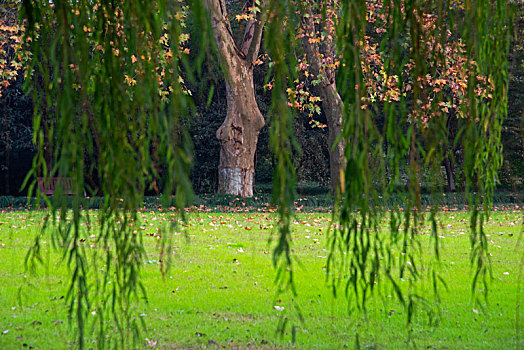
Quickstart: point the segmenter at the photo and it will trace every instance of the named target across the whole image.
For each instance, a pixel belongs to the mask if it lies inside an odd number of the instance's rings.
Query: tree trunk
[[[10,175],[9,177],[10,169],[10,143],[9,130],[8,115],[6,111],[6,107],[5,106],[7,103],[4,106],[4,131],[3,135],[4,152],[5,158],[4,167],[3,171],[0,171],[2,173],[4,173],[4,182],[5,186],[4,190],[6,195],[10,195]]]
[[[253,189],[255,169],[254,159],[259,133],[264,125],[264,119],[259,109],[255,99],[252,68],[242,65],[237,71],[230,75],[226,83],[227,99],[227,117],[216,133],[221,145],[219,167],[218,166],[219,177],[218,192],[246,197],[253,197]]]
[[[4,150],[4,155],[8,154],[7,153],[8,145],[8,130],[9,132],[8,123],[6,109],[6,104],[8,103],[4,103],[4,107],[2,111],[3,116],[2,120],[3,124],[3,131],[1,136],[0,134],[0,145],[2,145]],[[0,163],[0,174],[4,173],[4,169],[5,170],[4,179],[6,188],[7,187],[8,187],[9,178],[8,173],[8,169],[7,160],[3,163],[5,164]],[[8,190],[7,188],[5,194],[8,195]],[[0,190],[0,195],[2,194]]]
[[[454,182],[453,173],[453,167],[449,155],[445,157],[444,161],[444,165],[446,173],[447,183],[447,190],[450,192],[456,192],[456,187]]]
[[[336,193],[341,185],[341,176],[346,164],[345,153],[346,141],[342,138],[338,139],[342,132],[342,116],[343,102],[339,94],[336,89],[335,83],[325,86],[321,85],[319,88],[319,94],[322,100],[323,111],[327,119],[328,129],[328,140],[330,167],[331,187],[333,193]]]
[[[255,18],[249,21],[246,26],[241,44],[237,45],[233,38],[226,7],[226,0],[206,0],[210,15],[214,38],[220,53],[219,58],[222,68],[225,73],[227,105],[227,115],[216,135],[221,145],[218,173],[219,177],[218,192],[246,197],[253,197],[253,189],[255,168],[254,159],[259,134],[265,122],[256,102],[253,80],[253,63],[257,58],[260,45],[264,20],[262,15],[263,11],[259,11]],[[261,10],[264,5],[264,1],[258,2]]]
[[[327,119],[328,125],[328,142],[330,161],[331,190],[336,194],[341,185],[341,175],[346,166],[345,151],[346,141],[340,138],[339,142],[335,143],[342,132],[342,120],[343,102],[336,88],[336,69],[334,65],[328,63],[333,63],[336,55],[335,44],[333,40],[334,34],[321,38],[319,29],[315,23],[315,17],[319,17],[320,12],[313,14],[313,8],[309,8],[308,16],[303,16],[301,21],[304,34],[302,42],[312,74],[317,78],[321,78],[321,82],[317,87],[322,103],[322,109]],[[322,10],[332,8],[333,4],[328,2],[322,6],[328,6]]]
[[[454,182],[453,173],[452,153],[453,145],[446,145],[447,153],[443,161],[446,173],[447,183],[447,190],[450,192],[456,192],[456,187]],[[446,123],[447,134],[449,139],[453,140],[455,136],[454,129],[454,125],[456,122],[456,117],[448,115]]]
[[[10,159],[10,140],[8,139],[6,140],[7,144],[6,148],[5,167],[5,191],[6,195],[10,195],[10,166],[11,168]]]

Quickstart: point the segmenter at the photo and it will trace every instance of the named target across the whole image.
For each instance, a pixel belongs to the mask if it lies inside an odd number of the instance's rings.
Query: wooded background
[[[0,100],[0,195],[27,195],[27,188],[21,188],[25,176],[31,168],[35,151],[33,140],[33,119],[34,109],[31,99],[23,90],[24,78],[22,65],[11,65],[19,54],[13,47],[22,39],[22,32],[10,30],[16,23],[20,1],[3,0],[0,12],[0,42],[3,52],[0,58],[2,86]],[[191,91],[196,110],[195,117],[186,122],[194,147],[191,177],[193,187],[197,193],[215,193],[218,188],[219,177],[220,143],[216,135],[227,113],[226,80],[215,59],[207,55],[201,66],[201,74],[193,81],[187,83],[187,89]],[[514,25],[508,58],[509,64],[508,115],[503,121],[502,134],[504,162],[499,175],[499,190],[522,190],[524,183],[523,121],[524,105],[524,18],[522,14],[522,3],[517,2],[518,10],[514,18]],[[317,102],[318,113],[312,113],[307,107],[298,110],[293,121],[295,136],[300,147],[292,156],[298,182],[316,183],[329,187],[331,177],[329,159],[329,128],[325,127],[328,123],[325,106]],[[272,183],[274,161],[269,145],[268,125],[261,129],[254,158],[255,166],[255,188]],[[253,79],[257,104],[263,116],[267,116],[272,92],[266,88],[269,66],[269,59],[253,68]],[[439,180],[444,190],[464,190],[465,182],[463,171],[463,153],[459,145],[453,148],[453,163],[452,173],[455,184],[452,188],[447,183],[446,169],[442,167]],[[234,16],[245,13],[248,1],[227,1],[231,26],[236,35],[235,40],[240,41],[247,22],[236,20]],[[190,62],[196,60],[200,51],[200,30],[194,26],[190,17],[185,29],[190,38],[185,44]],[[101,194],[95,171],[86,180],[94,195]],[[369,23],[367,33],[373,41],[380,42],[382,35],[374,23]],[[384,112],[379,110],[374,115],[377,125],[383,124]],[[309,81],[309,91],[318,96],[320,90]],[[158,188],[148,187],[147,194],[157,194]],[[422,176],[422,189],[426,188],[428,179]],[[267,56],[262,44],[260,57]],[[402,178],[407,181],[407,174],[402,174]],[[304,53],[296,52],[298,58]]]

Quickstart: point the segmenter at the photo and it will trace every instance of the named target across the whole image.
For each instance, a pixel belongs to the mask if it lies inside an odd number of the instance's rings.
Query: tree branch
[[[318,36],[315,26],[314,18],[315,16],[310,8],[306,9],[301,19],[302,24],[302,28],[305,32],[303,38],[303,47],[305,52],[313,74],[317,77],[322,74],[323,78],[321,82],[322,86],[328,86],[335,83],[335,70],[322,62],[321,56],[334,58],[334,51],[333,40],[328,38],[323,39],[321,44],[321,40]]]
[[[260,11],[257,15],[256,19],[248,22],[244,35],[241,47],[241,51],[245,56],[246,61],[252,64],[256,59],[258,55],[260,47],[263,30],[267,16],[266,15],[265,7],[266,1],[262,0],[260,3]]]
[[[227,19],[227,10],[225,0],[206,0],[205,2],[211,17],[211,23],[216,42],[223,55],[229,55],[232,48],[232,50],[238,53],[240,52],[233,38],[231,27],[229,22]]]

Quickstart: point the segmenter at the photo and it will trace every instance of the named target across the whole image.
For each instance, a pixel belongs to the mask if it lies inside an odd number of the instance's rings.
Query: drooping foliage
[[[105,329],[110,322],[121,334],[116,347],[130,347],[127,329],[139,331],[137,302],[142,294],[140,272],[145,254],[140,232],[138,211],[145,189],[155,186],[155,179],[163,178],[164,195],[174,194],[180,210],[192,195],[189,179],[191,148],[184,122],[191,113],[191,101],[181,82],[181,66],[189,78],[197,64],[188,65],[180,47],[185,13],[192,17],[193,25],[202,27],[201,44],[202,55],[212,46],[208,7],[199,1],[187,1],[188,7],[177,1],[147,1],[91,0],[45,2],[24,0],[23,12],[27,22],[26,39],[32,51],[31,88],[36,107],[34,141],[40,146],[31,176],[71,177],[73,185],[73,208],[69,212],[61,195],[55,196],[48,222],[54,246],[62,251],[72,274],[67,301],[79,332],[79,346],[83,346],[87,327],[98,326],[98,347],[106,345]],[[399,90],[411,83],[411,94],[399,94],[397,99],[384,99],[381,106],[366,106],[369,96],[362,59],[368,20],[368,3],[360,0],[341,1],[335,28],[338,61],[337,88],[343,101],[343,134],[346,166],[341,177],[340,197],[335,204],[329,249],[328,270],[334,293],[338,294],[342,283],[351,308],[365,309],[367,300],[377,292],[394,294],[405,307],[410,320],[417,305],[429,304],[418,292],[419,283],[429,277],[437,297],[440,283],[437,268],[418,266],[417,224],[426,218],[420,203],[419,178],[424,167],[436,175],[444,158],[447,142],[461,143],[465,153],[464,169],[472,212],[471,227],[473,286],[488,279],[489,261],[486,236],[482,228],[489,214],[490,199],[501,162],[500,129],[506,111],[508,30],[507,1],[467,0],[459,6],[449,1],[388,0],[375,8],[381,13],[383,33],[378,49],[383,59],[383,74],[398,77],[391,83]],[[280,219],[279,232],[274,253],[278,290],[296,292],[293,279],[292,233],[291,229],[295,177],[292,155],[296,146],[293,135],[293,111],[288,104],[289,90],[294,91],[298,75],[293,53],[297,42],[295,29],[300,23],[301,9],[288,0],[269,0],[260,8],[266,21],[263,43],[272,60],[271,72],[270,143],[274,156],[274,196]],[[440,115],[447,100],[445,93],[430,93],[423,83],[436,67],[446,67],[447,56],[440,50],[431,50],[425,39],[431,35],[435,47],[445,48],[449,32],[461,42],[469,59],[477,63],[469,71],[461,101],[459,131],[455,140],[449,141],[444,118],[416,118]],[[99,212],[100,231],[91,232],[89,219],[82,210],[81,194],[90,175],[99,177],[105,204]],[[438,260],[437,204],[429,210],[435,256]],[[393,194],[404,197],[404,205],[388,212],[379,203]],[[490,98],[477,94],[478,81],[484,79],[494,88]],[[99,250],[86,251],[82,244],[84,237],[94,234]],[[384,216],[390,220],[390,232],[380,232],[378,222]],[[28,258],[41,258],[38,237]],[[408,185],[399,189],[401,171],[408,173]],[[384,182],[378,186],[369,179],[383,173]],[[44,160],[44,148],[52,145],[51,161]],[[426,16],[431,14],[434,25],[427,26]],[[407,288],[399,286],[399,279],[408,280]],[[382,123],[378,123],[375,113],[383,113]],[[371,166],[371,157],[380,161]],[[164,255],[162,267],[169,261]]]
[[[374,115],[379,109],[369,110],[363,103],[370,95],[363,70],[371,68],[361,63],[358,54],[364,51],[367,12],[364,3],[356,1],[343,6],[338,36],[341,59],[339,78],[345,105],[345,123],[344,136],[349,144],[346,151],[347,166],[341,206],[335,215],[339,226],[333,230],[330,260],[331,268],[340,269],[348,276],[345,287],[346,294],[356,299],[356,307],[364,309],[368,297],[387,280],[394,294],[407,309],[408,319],[412,317],[416,305],[423,305],[427,302],[417,291],[417,286],[426,276],[430,278],[436,297],[441,281],[436,268],[418,266],[416,257],[420,250],[415,236],[418,232],[418,223],[425,219],[420,201],[420,177],[427,168],[435,178],[445,157],[448,143],[458,143],[465,149],[465,172],[472,213],[472,264],[476,267],[472,287],[481,281],[486,284],[489,268],[486,236],[482,229],[491,205],[491,195],[497,179],[497,169],[501,166],[500,124],[505,115],[507,80],[504,58],[507,54],[508,33],[504,29],[508,24],[505,3],[466,2],[461,9],[446,1],[425,2],[407,1],[375,2],[375,10],[379,11],[384,35],[378,49],[385,59],[381,73],[387,77],[396,77],[388,88],[402,92],[408,83],[411,91],[383,99],[383,126],[377,125]],[[469,76],[446,77],[461,86],[453,90],[451,84],[444,84],[452,92],[434,89],[428,90],[426,81],[436,74],[437,70],[455,63],[459,56],[449,54],[449,30],[458,43],[464,42],[470,64],[458,73]],[[390,229],[389,236],[377,231],[377,220],[387,214],[377,203],[395,192],[404,198],[404,206],[389,212]],[[450,117],[443,113],[442,107],[451,104],[459,110],[459,132],[455,139],[450,139],[446,121]],[[434,205],[430,210],[429,219],[431,223],[435,258],[439,258],[438,226],[436,220],[438,206]],[[370,179],[372,173],[378,172],[388,179],[381,187],[371,186]],[[400,172],[408,173],[408,184],[399,191],[398,185]],[[478,90],[486,78],[492,88],[493,96],[486,94],[487,88]],[[370,168],[369,156],[382,160],[378,167]],[[494,69],[494,64],[486,60],[487,56],[498,57],[498,69]],[[400,279],[408,281],[409,288],[403,289],[398,283]],[[477,40],[491,38],[490,44],[479,45]],[[341,280],[333,279],[334,291]],[[432,190],[436,194],[440,189],[436,183]],[[456,99],[460,100],[460,107],[456,107]]]
[[[31,90],[35,104],[34,127],[34,140],[39,146],[31,176],[43,176],[47,182],[54,177],[69,177],[72,181],[72,210],[68,212],[67,199],[58,191],[53,198],[52,211],[46,223],[53,228],[49,230],[54,246],[63,252],[63,258],[72,272],[67,300],[71,317],[78,327],[79,345],[83,346],[86,327],[98,327],[98,344],[102,348],[106,339],[107,323],[113,323],[120,335],[117,346],[128,349],[140,326],[136,304],[145,292],[139,278],[145,255],[137,214],[145,189],[156,186],[155,179],[162,179],[166,195],[175,194],[178,207],[183,208],[191,195],[189,168],[191,144],[182,122],[190,114],[191,108],[180,74],[182,52],[184,8],[180,2],[87,1],[24,1],[23,9],[27,24],[25,41],[29,43],[33,56],[30,72]],[[89,219],[82,210],[82,197],[89,178],[97,176],[105,202],[99,214],[100,229],[95,232],[91,227]],[[96,250],[86,251],[83,246],[85,238],[92,235],[96,238]],[[29,258],[41,258],[40,245],[38,237],[29,254]],[[48,152],[52,146],[51,158],[47,160],[43,152]]]

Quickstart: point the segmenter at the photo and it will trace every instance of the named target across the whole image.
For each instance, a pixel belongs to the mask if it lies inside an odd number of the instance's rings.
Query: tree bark
[[[219,179],[218,189],[219,193],[249,197],[253,196],[255,166],[254,162],[259,133],[265,123],[256,101],[253,79],[254,60],[257,58],[262,34],[263,21],[260,12],[256,19],[249,21],[246,27],[241,45],[237,46],[233,38],[230,24],[228,19],[225,0],[207,0],[215,42],[220,52],[219,60],[225,73],[227,106],[227,116],[216,134],[221,146],[218,171]],[[259,5],[263,7],[263,2]]]
[[[218,170],[219,174],[219,182],[218,193],[237,195],[244,197],[253,197],[253,191],[255,168],[254,159],[260,130],[264,125],[264,119],[255,100],[252,69],[243,65],[226,81],[227,104],[228,105],[226,118],[216,134],[221,144],[220,157]]]
[[[453,173],[453,167],[449,155],[447,155],[444,160],[444,166],[446,171],[447,185],[447,190],[450,192],[456,192],[456,187],[454,182]]]
[[[4,166],[4,171],[1,172],[4,173],[5,189],[5,194],[8,195],[10,194],[10,175],[9,177],[10,171],[10,147],[9,126],[8,115],[6,110],[7,100],[4,104],[3,113],[4,117],[3,119],[4,125],[3,139],[5,159]],[[6,98],[8,97],[3,97]]]
[[[322,77],[320,84],[316,87],[322,101],[323,111],[327,119],[328,125],[328,141],[330,164],[330,182],[333,193],[337,193],[341,185],[341,175],[346,166],[345,149],[346,145],[346,141],[338,137],[342,134],[343,125],[342,120],[343,102],[336,88],[336,70],[332,65],[328,65],[323,62],[323,57],[330,57],[334,59],[335,51],[333,39],[324,39],[321,47],[318,39],[312,12],[310,12],[308,17],[303,17],[302,22],[304,32],[308,34],[303,37],[303,46],[312,74],[316,77]]]
[[[346,166],[346,159],[344,153],[345,153],[346,143],[344,139],[338,137],[341,135],[343,126],[342,123],[342,116],[343,102],[339,94],[336,89],[335,83],[324,86],[320,86],[319,90],[319,94],[322,100],[323,111],[327,119],[328,129],[328,141],[330,166],[331,188],[334,194],[336,193],[341,185],[341,176]]]
[[[453,150],[453,145],[446,145],[447,152],[443,161],[444,168],[445,167],[447,183],[447,190],[450,192],[456,192],[456,188],[453,175],[454,171],[453,170],[452,156]],[[453,121],[456,121],[456,116],[448,115],[446,123],[446,127],[448,135],[448,139],[454,140],[454,126]]]

